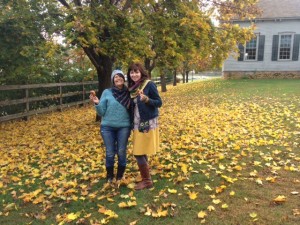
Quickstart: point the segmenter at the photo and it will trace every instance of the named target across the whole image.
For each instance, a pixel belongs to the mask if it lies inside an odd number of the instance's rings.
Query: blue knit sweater
[[[130,127],[131,125],[130,120],[130,116],[128,110],[115,99],[112,93],[112,89],[105,89],[102,94],[98,105],[94,105],[98,115],[102,117],[101,124],[102,126],[106,126],[118,128],[125,127]]]

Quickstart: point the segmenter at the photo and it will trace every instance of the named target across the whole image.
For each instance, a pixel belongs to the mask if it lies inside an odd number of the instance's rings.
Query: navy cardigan
[[[143,94],[149,97],[149,101],[147,103],[143,102],[140,100],[140,96],[137,97],[137,104],[141,120],[142,122],[147,121],[156,117],[159,115],[158,108],[162,106],[162,101],[159,95],[156,84],[154,82],[150,81],[148,83],[143,90]],[[133,109],[132,112],[133,114]]]

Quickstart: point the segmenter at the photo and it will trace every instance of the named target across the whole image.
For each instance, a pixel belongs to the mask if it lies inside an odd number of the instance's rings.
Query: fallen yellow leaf
[[[177,193],[177,190],[175,189],[168,189],[168,192],[173,194]]]
[[[225,203],[226,204],[222,204],[221,208],[223,209],[227,209],[228,207],[229,206]]]
[[[198,193],[194,192],[189,192],[186,194],[188,194],[190,199],[193,200],[197,198]]]
[[[286,202],[286,197],[282,195],[277,196],[274,200],[273,198],[273,201],[278,204],[282,204],[282,203]]]
[[[70,221],[72,221],[78,218],[79,215],[74,213],[71,213],[67,215],[67,219]]]
[[[211,205],[206,208],[210,211],[215,211],[215,207]]]
[[[129,225],[136,225],[138,221],[139,220],[135,220],[135,221],[129,223]]]
[[[200,211],[198,214],[198,218],[203,219],[207,216],[207,213],[204,211]]]
[[[300,209],[293,209],[293,215],[296,216],[300,216]]]
[[[218,204],[222,201],[219,199],[214,199],[213,202],[214,204]]]

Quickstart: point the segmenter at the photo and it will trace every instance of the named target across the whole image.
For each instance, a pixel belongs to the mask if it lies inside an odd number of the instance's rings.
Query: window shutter
[[[300,34],[296,34],[294,37],[293,51],[292,60],[294,61],[298,61],[299,57],[299,50],[300,38]]]
[[[265,35],[260,35],[259,38],[258,53],[258,61],[263,61],[264,57],[264,51],[265,39]]]
[[[240,55],[238,59],[238,61],[243,61],[244,59],[244,46],[242,44],[238,44],[240,45],[238,46]]]
[[[278,55],[279,35],[273,35],[272,51],[272,61],[277,61],[278,59]]]

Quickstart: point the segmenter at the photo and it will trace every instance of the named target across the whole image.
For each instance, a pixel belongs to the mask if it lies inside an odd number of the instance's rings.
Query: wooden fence
[[[0,122],[12,120],[17,119],[27,119],[31,116],[39,114],[58,110],[62,110],[64,108],[79,105],[83,105],[89,103],[89,91],[92,89],[97,90],[97,88],[91,88],[91,86],[98,84],[98,81],[89,81],[87,82],[82,82],[60,83],[37,84],[25,85],[0,85],[0,92],[2,95],[0,99]],[[32,96],[30,92],[36,93],[38,89],[42,88],[57,88],[58,90],[56,94],[46,94],[42,92],[40,96]],[[15,99],[11,99],[12,94],[9,95],[9,99],[4,97],[3,93],[10,91],[21,91],[25,91],[21,98]],[[22,110],[22,112],[15,112],[9,113],[3,108],[15,105],[19,105]],[[32,107],[36,102],[43,101],[48,101],[55,100],[55,102],[47,106],[42,105],[37,107]],[[71,91],[64,92],[64,88],[74,86],[80,87],[79,91]],[[73,96],[81,96],[79,100],[75,101],[71,101],[64,102],[64,99]],[[151,80],[159,86],[161,81],[159,77],[158,78],[154,78]],[[173,81],[170,79],[166,79],[167,84]],[[6,98],[3,100],[1,99]]]
[[[0,109],[6,106],[18,105],[23,104],[24,106],[22,112],[18,113],[8,114],[3,110],[0,111],[0,122],[21,118],[27,119],[29,117],[37,114],[59,110],[61,110],[64,108],[77,105],[83,105],[89,102],[89,91],[91,86],[98,84],[98,81],[90,81],[86,82],[59,83],[38,84],[26,85],[6,85],[0,86],[0,92],[3,93],[6,91],[11,91],[26,90],[22,98],[12,100],[10,99],[0,100]],[[36,90],[43,88],[59,88],[56,94],[43,95],[39,96],[30,96],[30,91]],[[31,104],[40,101],[46,101],[55,100],[56,104],[49,105],[49,106],[32,109]],[[63,88],[72,86],[76,86],[81,90],[68,92],[64,93]],[[74,96],[79,96],[80,100],[78,100],[71,102],[64,102],[64,98]]]

